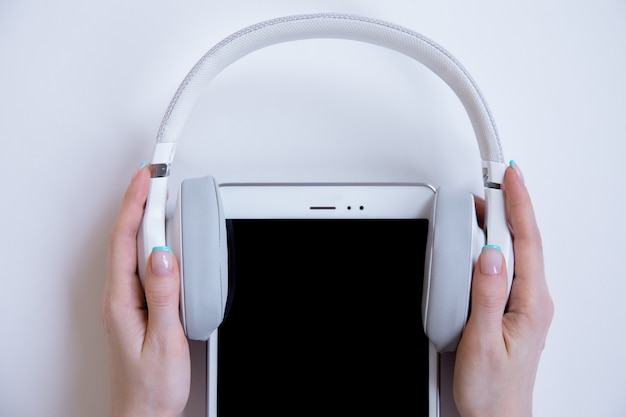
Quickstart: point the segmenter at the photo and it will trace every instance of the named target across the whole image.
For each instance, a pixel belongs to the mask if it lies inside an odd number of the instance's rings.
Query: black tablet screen
[[[226,317],[218,331],[218,417],[264,414],[274,416],[315,415],[370,416],[428,416],[428,340],[424,334],[421,321],[421,306],[424,260],[428,224],[427,220],[228,220],[229,262],[229,293]]]

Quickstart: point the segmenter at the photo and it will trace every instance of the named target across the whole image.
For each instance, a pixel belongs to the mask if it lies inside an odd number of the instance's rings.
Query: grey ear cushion
[[[422,314],[425,333],[439,352],[455,351],[468,316],[471,282],[475,259],[485,240],[483,231],[478,227],[475,211],[473,196],[468,193],[442,187],[437,190],[434,201],[426,252]]]
[[[222,322],[224,315],[228,291],[228,261],[225,220],[219,194],[218,186],[211,176],[186,180],[181,184],[180,195],[180,219],[182,298],[184,302],[182,306],[186,332],[189,339],[206,341]]]

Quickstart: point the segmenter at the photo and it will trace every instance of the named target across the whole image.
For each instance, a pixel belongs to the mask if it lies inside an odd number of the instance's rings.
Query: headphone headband
[[[466,70],[449,52],[431,40],[416,32],[389,22],[359,16],[340,14],[304,14],[284,17],[270,20],[247,27],[226,38],[209,50],[193,67],[180,85],[169,105],[160,126],[157,137],[157,144],[173,144],[159,156],[155,155],[154,163],[170,164],[173,158],[175,144],[191,111],[203,89],[226,67],[250,53],[268,46],[295,40],[330,38],[360,41],[385,47],[397,51],[418,61],[430,69],[451,87],[464,106],[473,127],[483,162],[505,163],[495,123],[488,107],[478,87]]]
[[[513,249],[504,208],[504,199],[501,187],[506,167],[496,127],[489,109],[478,87],[466,70],[449,52],[431,40],[412,30],[387,22],[370,18],[343,14],[308,14],[289,16],[270,20],[247,27],[226,38],[211,49],[200,59],[183,80],[170,103],[160,125],[151,165],[152,177],[142,224],[138,237],[138,250],[139,264],[144,266],[153,247],[166,245],[165,225],[168,177],[176,146],[176,142],[199,96],[208,83],[229,65],[250,53],[271,45],[296,40],[323,38],[331,38],[361,41],[392,49],[416,60],[430,69],[449,86],[461,101],[470,119],[477,140],[482,162],[486,209],[485,218],[486,243],[500,245],[507,262],[510,290],[513,274]]]
[[[334,38],[366,42],[392,49],[416,60],[426,66],[447,83],[463,104],[474,130],[481,156],[485,191],[484,243],[500,246],[506,260],[509,291],[512,283],[514,267],[513,245],[506,218],[502,185],[506,168],[495,124],[486,102],[476,84],[458,61],[438,44],[416,32],[388,22],[357,16],[338,14],[313,14],[291,16],[265,21],[236,32],[213,47],[200,59],[187,75],[172,98],[159,128],[151,166],[152,176],[142,223],[138,235],[138,270],[143,283],[145,267],[153,247],[166,245],[166,208],[169,167],[173,160],[177,140],[199,96],[210,81],[229,65],[250,53],[270,45],[296,40],[322,38]],[[181,283],[181,312],[186,334],[193,338],[207,339],[221,322],[226,301],[228,259],[225,227],[217,183],[211,178],[208,186],[202,188],[203,201],[199,210],[206,222],[194,230],[211,231],[204,234],[207,239],[196,245],[201,252],[180,253]],[[451,269],[444,267],[449,260],[446,256],[435,256],[435,250],[441,255],[444,247],[433,235],[436,220],[444,236],[460,224],[452,221],[446,230],[446,215],[442,223],[441,216],[447,211],[438,209],[431,216],[433,230],[429,232],[431,250],[424,279],[423,317],[424,329],[439,351],[454,348],[458,339],[458,330],[463,328],[467,316],[458,312],[468,307],[469,287],[461,288],[465,278],[471,283],[471,269]],[[439,199],[457,201],[438,190],[432,207],[438,207]],[[461,246],[460,255],[472,257],[475,251]],[[180,229],[170,240],[179,239],[178,248],[182,246],[183,237]],[[447,218],[456,219],[458,213],[452,210]],[[458,274],[461,281],[448,279]],[[472,265],[475,259],[462,259]],[[474,206],[470,209],[475,224]],[[183,288],[190,288],[187,296]],[[189,309],[189,320],[185,317]]]

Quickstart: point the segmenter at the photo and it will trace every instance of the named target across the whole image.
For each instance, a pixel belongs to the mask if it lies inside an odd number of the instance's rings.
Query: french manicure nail
[[[509,163],[510,167],[514,169],[518,176],[522,184],[525,184],[524,177],[522,172],[517,163],[513,160],[512,159]]]
[[[169,275],[172,271],[173,264],[172,259],[172,251],[170,247],[166,246],[158,246],[153,248],[152,253],[151,260],[151,264],[152,270],[155,274],[160,275]]]
[[[494,245],[485,245],[482,249],[480,260],[480,269],[482,274],[489,275],[496,275],[500,274],[502,270],[503,257],[500,246]]]

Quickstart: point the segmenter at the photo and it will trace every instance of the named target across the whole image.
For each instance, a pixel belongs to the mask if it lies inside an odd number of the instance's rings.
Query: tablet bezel
[[[422,183],[237,183],[226,183],[218,186],[225,218],[256,219],[290,219],[416,219],[420,218],[429,219],[436,188]]]
[[[401,183],[225,183],[218,186],[225,219],[426,219],[430,221],[436,189],[427,183]],[[207,416],[217,417],[217,352],[219,328],[209,338],[206,348],[206,382]],[[439,355],[431,343],[429,349],[429,417],[439,417]]]

